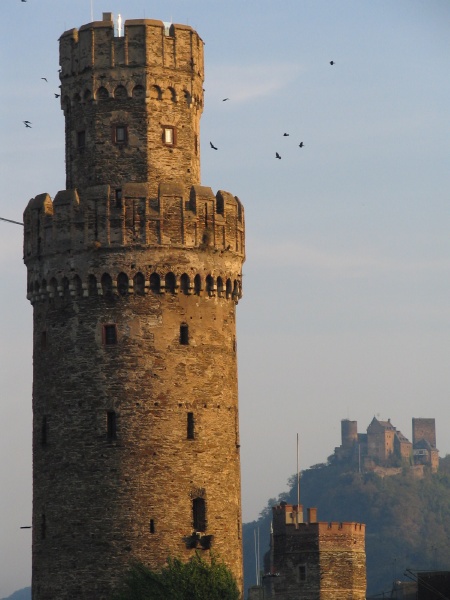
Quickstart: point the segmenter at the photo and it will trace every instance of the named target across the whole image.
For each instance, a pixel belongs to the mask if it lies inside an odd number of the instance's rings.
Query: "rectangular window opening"
[[[44,350],[47,348],[47,333],[46,331],[42,331],[41,334],[41,349]]]
[[[126,125],[116,125],[113,130],[113,141],[117,144],[126,144],[128,140],[128,129]]]
[[[155,524],[154,519],[150,519],[149,530],[150,528],[150,533],[153,534],[155,533]]]
[[[42,422],[41,433],[41,442],[42,446],[46,446],[48,441],[48,425],[47,416],[43,416]]]
[[[189,343],[189,328],[187,324],[181,324],[180,327],[180,344],[183,345],[188,345]]]
[[[187,415],[187,439],[195,439],[195,426],[194,413],[192,412],[188,412]]]
[[[41,516],[41,539],[45,539],[46,537],[46,516],[47,515],[43,514]]]
[[[113,345],[117,344],[117,328],[116,324],[105,324],[103,327],[103,340],[105,345]]]
[[[194,531],[199,532],[206,532],[206,501],[202,498],[195,498],[192,505],[193,511],[193,521]]]
[[[163,129],[163,143],[166,145],[170,146],[174,146],[176,141],[175,128],[170,126],[164,126]]]
[[[77,147],[79,150],[83,150],[85,147],[86,137],[86,133],[83,129],[83,131],[78,131],[77,134]]]
[[[307,579],[307,574],[306,565],[299,565],[298,571],[299,577],[299,581],[302,582],[306,581]]]
[[[108,411],[107,414],[107,437],[108,441],[111,441],[117,439],[117,415],[115,411]]]
[[[115,194],[116,208],[122,208],[122,190],[123,189],[119,188],[115,190]]]

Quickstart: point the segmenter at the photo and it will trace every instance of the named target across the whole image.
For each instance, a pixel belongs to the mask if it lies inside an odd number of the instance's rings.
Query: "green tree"
[[[114,600],[239,600],[240,596],[236,581],[226,565],[212,556],[210,560],[205,560],[197,552],[187,563],[175,558],[169,558],[167,564],[159,571],[155,571],[140,563],[134,563],[125,577],[123,582]]]

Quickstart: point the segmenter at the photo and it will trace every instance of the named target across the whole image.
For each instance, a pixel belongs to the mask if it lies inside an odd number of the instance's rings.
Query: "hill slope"
[[[450,569],[450,455],[440,461],[440,471],[436,474],[426,474],[423,479],[415,479],[411,470],[405,469],[397,475],[382,478],[374,473],[360,474],[346,470],[342,466],[318,465],[303,472],[301,479],[301,502],[304,507],[317,507],[319,521],[353,521],[366,523],[366,545],[368,594],[374,594],[390,590],[394,579],[403,579],[404,569]],[[244,548],[245,590],[255,583],[255,553],[254,530],[259,527],[261,557],[269,549],[269,535],[272,505],[281,500],[296,504],[296,481],[293,477],[290,493],[282,494],[277,500],[271,499],[258,520],[244,525]]]

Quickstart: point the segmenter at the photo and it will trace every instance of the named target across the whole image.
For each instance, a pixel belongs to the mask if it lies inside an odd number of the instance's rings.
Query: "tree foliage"
[[[212,556],[210,560],[205,560],[197,552],[187,563],[175,558],[169,558],[166,565],[159,571],[155,571],[140,563],[134,563],[127,574],[114,600],[239,600],[240,596],[236,581],[226,565]]]

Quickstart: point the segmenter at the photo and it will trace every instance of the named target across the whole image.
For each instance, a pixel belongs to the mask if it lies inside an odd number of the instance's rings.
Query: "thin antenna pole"
[[[297,513],[297,515],[299,510],[300,504],[300,481],[299,460],[299,435],[297,432],[297,504],[298,508]]]
[[[260,530],[258,526],[257,538],[258,540],[258,586],[260,583],[260,576],[261,572],[260,565]]]
[[[255,563],[256,581],[256,585],[258,585],[258,558],[257,551],[256,532],[256,528],[254,531],[254,535],[255,553]]]

